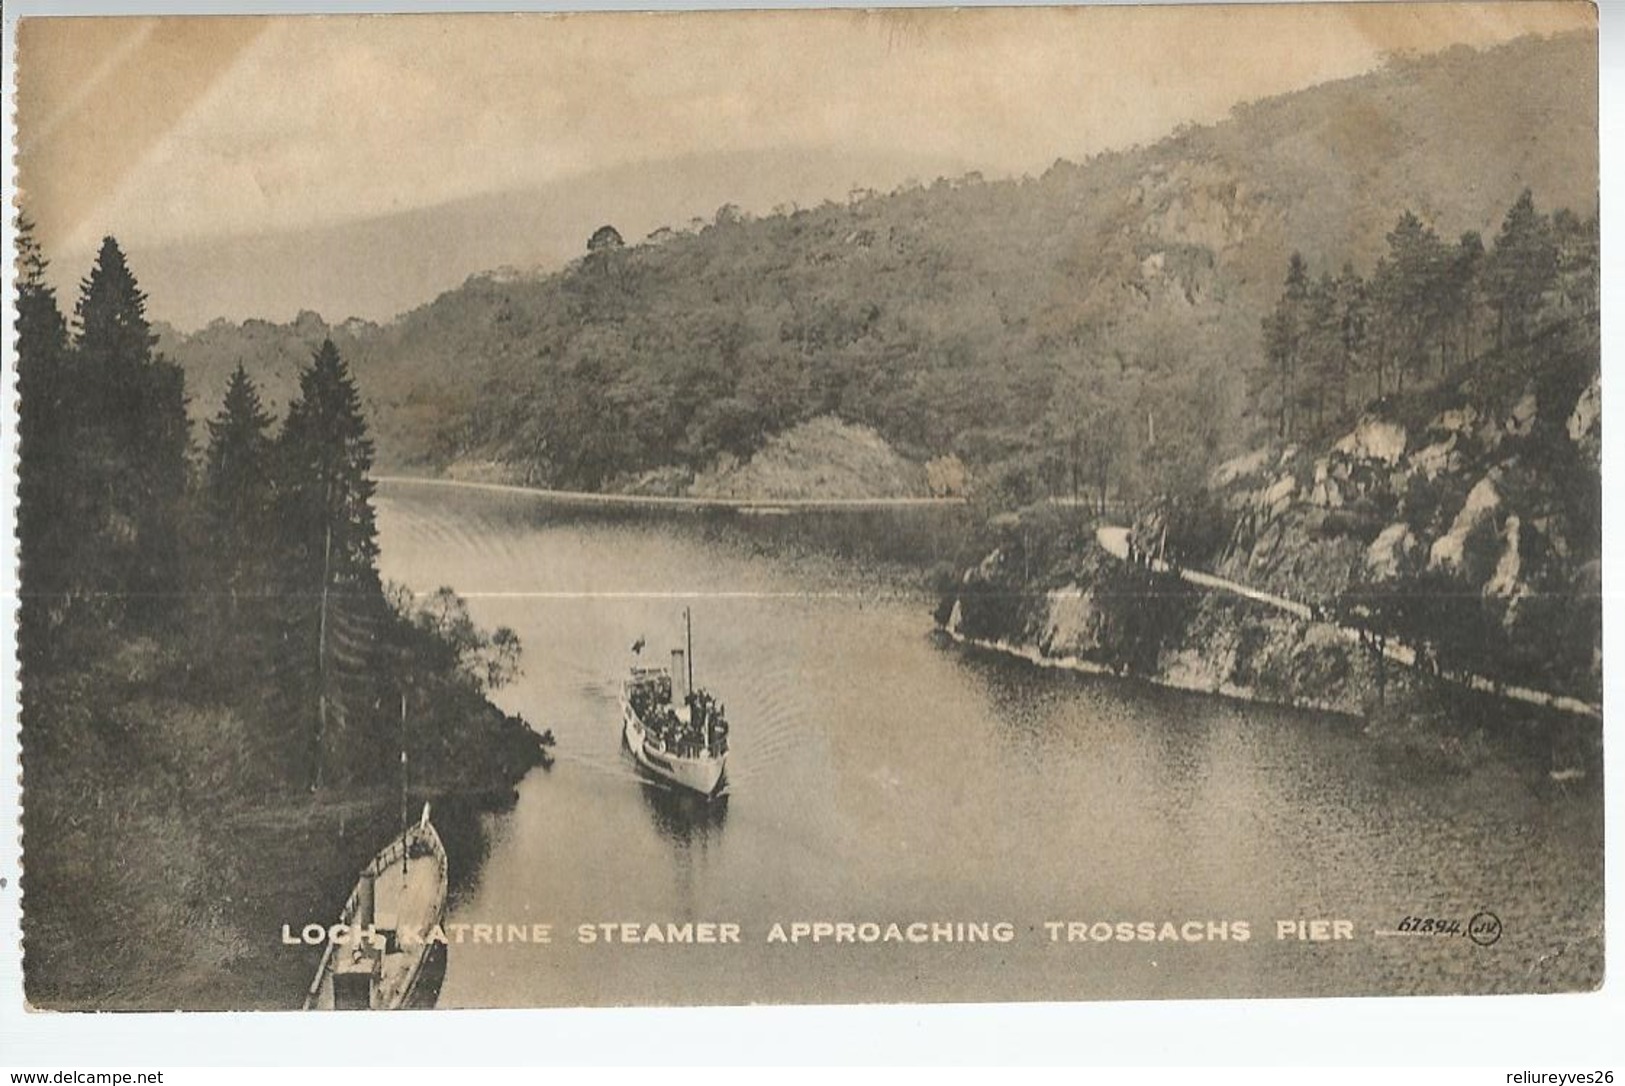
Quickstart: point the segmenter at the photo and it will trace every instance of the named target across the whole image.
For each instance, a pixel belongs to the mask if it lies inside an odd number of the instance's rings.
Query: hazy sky
[[[860,161],[955,163],[995,176],[1041,171],[1053,160],[1157,138],[1184,121],[1218,120],[1235,103],[1369,70],[1389,50],[1433,51],[1457,42],[1479,45],[1594,23],[1588,4],[1566,2],[1147,8],[724,12],[675,14],[322,16],[134,19],[35,18],[21,26],[18,78],[20,188],[49,252],[76,260],[105,232],[136,248],[330,226],[490,193],[528,189],[637,163],[699,162],[715,152],[827,152]]]

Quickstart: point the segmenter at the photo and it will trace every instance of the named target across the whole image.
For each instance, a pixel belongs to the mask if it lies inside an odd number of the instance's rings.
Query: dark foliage
[[[1555,325],[1596,316],[1600,281],[1598,216],[1583,220],[1563,209],[1550,216],[1539,213],[1527,188],[1508,211],[1490,252],[1476,232],[1465,232],[1454,245],[1447,244],[1413,212],[1405,210],[1387,236],[1387,250],[1367,281],[1346,264],[1340,276],[1312,280],[1301,254],[1291,255],[1281,296],[1262,324],[1263,350],[1251,382],[1255,395],[1253,411],[1282,440],[1319,440],[1343,428],[1368,405],[1490,366],[1519,379],[1539,372],[1536,353],[1524,349]]]
[[[142,294],[115,241],[105,241],[77,306],[77,334],[71,340],[24,224],[19,307],[19,380],[22,387],[19,536],[22,559],[22,738],[30,867],[26,882],[25,975],[31,997],[141,1003],[135,993],[166,962],[203,954],[195,933],[220,929],[216,899],[239,897],[266,878],[243,861],[226,816],[251,822],[299,804],[338,806],[340,834],[348,796],[398,788],[403,747],[418,791],[484,793],[506,788],[545,757],[551,738],[494,709],[485,695],[516,673],[520,646],[510,630],[484,635],[447,592],[422,612],[378,583],[369,437],[354,384],[330,341],[316,352],[278,438],[254,384],[240,368],[232,378],[197,472],[191,462],[182,371],[154,353]],[[142,932],[108,947],[96,932]],[[344,786],[305,796],[309,782]],[[202,967],[226,969],[229,953]]]

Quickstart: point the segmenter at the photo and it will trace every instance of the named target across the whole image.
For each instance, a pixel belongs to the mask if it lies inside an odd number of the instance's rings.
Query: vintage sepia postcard
[[[15,36],[14,348],[18,658],[24,997],[33,1010],[287,1010],[1130,1000],[1588,992],[1604,980],[1598,27],[1592,4],[1547,2],[684,12],[21,18]]]

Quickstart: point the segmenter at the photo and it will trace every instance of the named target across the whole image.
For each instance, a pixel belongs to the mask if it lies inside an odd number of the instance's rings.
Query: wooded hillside
[[[1595,39],[1573,35],[1392,62],[1379,72],[1238,108],[1225,124],[1181,131],[1154,146],[1056,164],[1041,177],[989,183],[970,175],[751,220],[724,206],[709,224],[625,242],[583,223],[583,258],[553,275],[486,274],[387,325],[332,329],[310,314],[292,326],[222,325],[162,341],[207,403],[240,361],[275,403],[290,393],[291,364],[330,334],[353,362],[386,465],[440,471],[461,460],[499,461],[521,482],[592,489],[628,487],[653,469],[706,470],[723,454],[746,458],[771,435],[823,414],[870,427],[911,460],[957,455],[982,485],[1010,489],[1012,500],[1073,487],[1087,469],[1089,435],[1108,435],[1128,466],[1145,464],[1137,446],[1156,436],[1169,458],[1211,461],[1250,437],[1246,376],[1266,353],[1260,325],[1281,294],[1282,270],[1296,250],[1313,272],[1376,264],[1400,209],[1445,240],[1473,231],[1492,240],[1521,190],[1532,188],[1541,206],[1592,216],[1597,203]],[[1130,492],[1145,483],[1124,466],[1112,485]]]

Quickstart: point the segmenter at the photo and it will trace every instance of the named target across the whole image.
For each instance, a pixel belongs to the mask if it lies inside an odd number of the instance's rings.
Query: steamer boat
[[[719,799],[727,793],[726,765],[729,727],[723,707],[706,691],[694,686],[691,613],[685,608],[685,647],[672,650],[670,667],[633,665],[622,689],[623,742],[646,774],[709,799]],[[642,652],[642,639],[633,646],[635,652]]]

